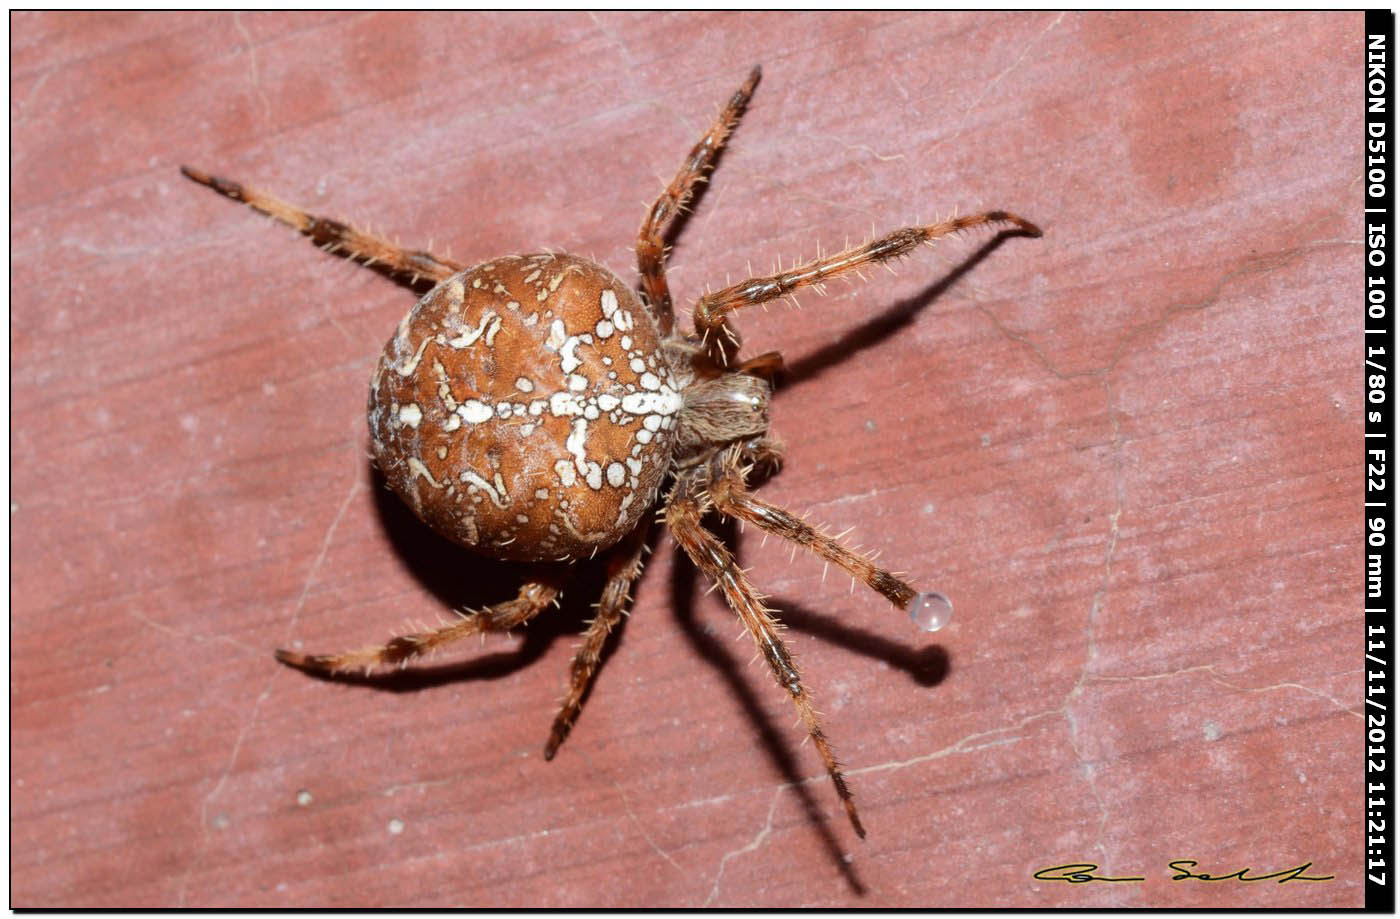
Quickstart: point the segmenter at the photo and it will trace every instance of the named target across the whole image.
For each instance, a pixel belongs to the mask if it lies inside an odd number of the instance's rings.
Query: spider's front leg
[[[721,588],[728,604],[740,618],[768,663],[778,684],[789,693],[825,766],[855,832],[862,838],[866,836],[851,794],[790,653],[778,635],[779,623],[773,618],[745,573],[721,542],[701,524],[704,508],[696,496],[685,494],[678,485],[667,503],[666,520],[673,537],[697,567]]]
[[[663,338],[671,334],[674,321],[672,300],[665,272],[665,236],[675,216],[681,212],[692,197],[695,186],[704,179],[743,112],[761,76],[760,68],[755,67],[741,88],[736,91],[707,132],[695,146],[670,184],[652,206],[640,230],[636,250],[643,289]]]
[[[1007,211],[990,211],[982,214],[956,218],[929,225],[903,228],[867,243],[769,277],[752,278],[702,297],[694,307],[695,330],[701,337],[711,358],[724,365],[727,334],[726,314],[742,307],[768,302],[805,287],[819,285],[826,280],[907,254],[919,246],[960,231],[988,225],[1007,224],[1016,233],[1032,237],[1041,237],[1041,230],[1034,224]]]
[[[625,612],[631,586],[642,571],[642,558],[650,526],[649,521],[641,524],[620,544],[614,548],[608,562],[608,579],[596,607],[596,613],[571,664],[569,690],[554,721],[544,751],[544,759],[551,760],[569,733],[580,711],[583,698],[596,672],[606,640]]]
[[[187,178],[211,188],[264,214],[300,232],[321,248],[371,266],[380,265],[389,272],[405,276],[415,283],[422,279],[439,282],[468,267],[423,250],[406,249],[385,239],[362,232],[340,221],[316,216],[260,190],[186,166],[181,166],[181,171]]]
[[[708,484],[707,493],[720,514],[751,523],[771,533],[805,548],[822,558],[837,565],[900,608],[906,610],[919,594],[910,584],[874,563],[872,559],[847,547],[837,539],[786,510],[758,499],[748,490],[738,455],[731,452],[721,474]]]
[[[504,631],[523,624],[553,603],[560,594],[560,588],[555,584],[542,581],[531,581],[522,585],[516,598],[476,612],[467,612],[458,621],[435,630],[398,636],[386,644],[333,655],[309,655],[283,649],[275,651],[278,661],[312,673],[333,674],[361,670],[368,672],[379,666],[402,664],[466,637],[488,631]]]

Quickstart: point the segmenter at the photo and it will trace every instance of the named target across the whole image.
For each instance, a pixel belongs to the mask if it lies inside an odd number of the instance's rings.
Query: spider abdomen
[[[368,413],[374,458],[391,486],[424,521],[444,536],[493,557],[515,560],[575,559],[616,543],[650,510],[671,460],[674,428],[683,398],[660,349],[659,330],[635,294],[603,266],[570,255],[536,254],[501,258],[472,267],[439,283],[413,307],[386,345],[372,381]]]

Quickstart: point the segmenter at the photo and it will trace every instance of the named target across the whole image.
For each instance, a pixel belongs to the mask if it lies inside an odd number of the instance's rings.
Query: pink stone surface
[[[455,15],[16,14],[12,19],[12,903],[17,906],[1359,906],[1362,899],[1359,310],[1360,15]],[[553,763],[539,755],[591,593],[582,586],[558,614],[386,680],[336,684],[280,668],[271,649],[342,650],[509,595],[519,571],[470,558],[431,536],[377,484],[366,461],[365,390],[378,350],[414,297],[179,177],[186,161],[464,260],[551,247],[594,257],[627,275],[642,210],[753,63],[766,69],[753,105],[673,255],[677,297],[920,219],[1008,207],[1044,225],[1043,240],[963,237],[821,296],[739,317],[750,354],[781,347],[794,371],[774,407],[790,463],[762,495],[827,523],[957,604],[953,625],[929,637],[881,600],[785,546],[740,533],[739,552],[780,613],[871,832],[857,841],[791,711],[730,615],[662,538],[575,731]],[[1215,873],[1313,865],[1326,883],[1171,882],[1167,861],[1186,858]],[[1074,885],[1034,880],[1036,870],[1077,861],[1144,882]]]

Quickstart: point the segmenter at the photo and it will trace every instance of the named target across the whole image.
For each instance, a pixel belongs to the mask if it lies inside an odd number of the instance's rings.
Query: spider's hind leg
[[[631,586],[642,571],[642,558],[650,525],[645,523],[638,526],[631,535],[613,550],[608,563],[608,579],[596,607],[596,614],[585,633],[583,642],[576,652],[571,665],[569,690],[554,721],[544,751],[544,759],[551,760],[567,737],[581,709],[583,698],[597,670],[606,640],[625,612]]]
[[[314,244],[370,266],[380,266],[386,272],[414,280],[423,279],[439,282],[468,267],[423,250],[406,249],[385,239],[360,231],[341,221],[315,216],[260,190],[186,166],[181,166],[181,172],[188,178],[242,203],[307,236]]]
[[[523,624],[553,603],[560,593],[559,587],[550,583],[531,581],[522,585],[516,598],[476,612],[468,612],[457,621],[438,629],[395,637],[385,645],[368,647],[336,655],[310,655],[278,648],[276,658],[283,663],[311,673],[331,674],[358,671],[368,672],[380,666],[403,664],[463,638],[487,631],[504,631]]]

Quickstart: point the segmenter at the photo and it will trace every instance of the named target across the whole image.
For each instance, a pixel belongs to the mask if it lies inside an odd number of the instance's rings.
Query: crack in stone
[[[1066,14],[1062,12],[1027,43],[1015,60],[990,80],[985,83],[982,89],[965,110],[955,129],[947,140],[952,141],[960,137],[969,118],[992,89],[1019,66],[1036,44],[1063,20]]]
[[[270,125],[272,121],[272,107],[269,99],[260,81],[256,45],[238,13],[232,16],[235,27],[244,39],[248,56],[249,74],[252,87],[262,106],[264,119]]]
[[[222,771],[211,790],[201,801],[199,820],[201,834],[197,852],[179,882],[177,893],[177,905],[184,907],[190,881],[203,862],[209,839],[209,808],[222,790],[233,770],[245,739],[255,725],[261,705],[270,695],[273,682],[281,672],[280,667],[270,673],[254,702],[248,717],[239,730]],[[292,634],[311,587],[326,556],[336,530],[353,499],[360,489],[357,465],[357,475],[339,509],[327,528],[319,550],[309,568],[301,591],[294,606],[287,628],[288,635]]]
[[[775,788],[765,822],[756,835],[745,846],[727,853],[721,857],[710,893],[702,905],[708,907],[718,896],[721,882],[728,862],[735,857],[757,850],[771,834],[776,807],[783,791],[795,783],[784,783]],[[803,781],[813,781],[816,777]]]
[[[1296,689],[1330,702],[1339,710],[1363,719],[1363,713],[1331,695],[1296,682],[1282,682],[1260,687],[1249,687],[1232,682],[1219,675],[1216,664],[1201,664],[1178,670],[1144,675],[1122,676],[1100,676],[1092,678],[1092,682],[1128,682],[1161,680],[1198,672],[1205,673],[1213,682],[1235,691],[1252,694],[1283,689]],[[1340,676],[1364,672],[1360,669],[1333,675]]]
[[[672,856],[655,842],[634,812],[622,785],[610,775],[604,773],[604,777],[617,793],[629,818],[652,849],[684,876],[687,872]],[[577,751],[584,759],[590,770],[596,774],[602,770],[597,769],[586,749],[578,746]]]
[[[230,644],[250,654],[256,654],[260,652],[255,648],[227,635],[208,635],[192,632],[185,632],[146,616],[138,611],[128,609],[127,614],[133,618],[158,631],[184,641],[191,641],[196,643],[215,642],[222,642]]]

